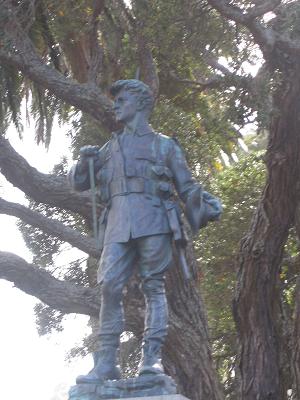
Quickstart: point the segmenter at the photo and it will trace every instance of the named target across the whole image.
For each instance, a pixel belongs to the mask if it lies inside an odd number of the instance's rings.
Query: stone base
[[[176,400],[183,399],[183,396],[176,396],[177,390],[176,385],[173,379],[166,375],[162,374],[156,375],[146,374],[139,377],[119,380],[107,381],[97,384],[78,384],[70,388],[69,395],[69,400],[91,400],[114,399],[128,398],[145,397],[155,396],[157,400],[156,396],[173,395],[172,400],[176,398]]]

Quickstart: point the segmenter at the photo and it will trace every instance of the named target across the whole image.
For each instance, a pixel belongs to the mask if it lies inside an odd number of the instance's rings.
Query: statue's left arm
[[[194,179],[190,170],[183,152],[181,148],[175,141],[176,140],[171,140],[171,144],[168,156],[168,165],[172,172],[173,176],[173,181],[177,192],[181,200],[186,203],[189,193],[197,188],[201,188],[201,185]]]
[[[173,176],[173,181],[177,192],[180,198],[185,204],[185,214],[194,233],[197,233],[201,228],[206,226],[208,222],[218,220],[222,212],[222,206],[219,199],[202,189],[201,185],[194,179],[188,165],[182,150],[176,142],[172,140],[172,147],[170,151],[168,159],[169,167],[171,169]]]

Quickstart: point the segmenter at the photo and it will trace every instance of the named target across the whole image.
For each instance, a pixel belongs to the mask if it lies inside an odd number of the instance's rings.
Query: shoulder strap
[[[161,140],[160,134],[156,132],[154,132],[155,134],[155,151],[157,159],[158,164],[164,164],[163,156],[161,146],[162,141]]]

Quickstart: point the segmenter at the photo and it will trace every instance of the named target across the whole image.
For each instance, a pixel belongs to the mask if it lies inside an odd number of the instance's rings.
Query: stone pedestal
[[[145,375],[135,378],[124,379],[111,381],[107,381],[97,384],[78,384],[70,388],[69,395],[69,400],[98,400],[109,399],[134,398],[147,397],[147,400],[184,400],[183,396],[177,394],[176,384],[172,378],[164,374],[154,375]]]

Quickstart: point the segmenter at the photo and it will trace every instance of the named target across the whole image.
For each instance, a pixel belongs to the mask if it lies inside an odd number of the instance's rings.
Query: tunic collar
[[[152,133],[154,133],[153,129],[150,127],[149,129],[143,130],[137,130],[132,134],[135,135],[142,136]],[[119,130],[119,131],[112,132],[112,136],[115,138],[123,133],[123,130]]]

